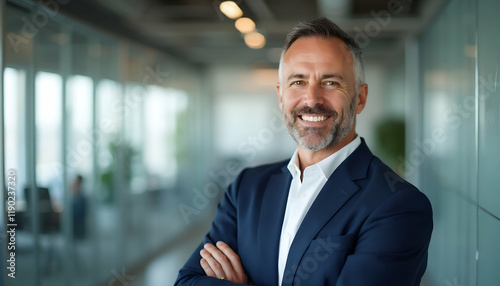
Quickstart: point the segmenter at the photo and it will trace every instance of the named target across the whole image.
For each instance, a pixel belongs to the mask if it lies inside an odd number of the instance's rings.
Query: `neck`
[[[302,175],[306,167],[316,164],[321,161],[333,154],[347,145],[355,139],[357,135],[356,135],[354,129],[336,145],[331,147],[322,149],[317,151],[312,151],[302,148],[298,145],[298,151],[299,167]]]

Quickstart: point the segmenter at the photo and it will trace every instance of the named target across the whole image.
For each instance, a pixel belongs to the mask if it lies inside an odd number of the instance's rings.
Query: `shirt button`
[[[300,194],[300,198],[304,198],[304,194]]]

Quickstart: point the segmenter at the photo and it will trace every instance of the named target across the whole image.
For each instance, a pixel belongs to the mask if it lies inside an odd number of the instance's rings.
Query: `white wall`
[[[377,123],[386,115],[388,103],[384,101],[386,97],[384,96],[386,91],[387,75],[385,68],[382,64],[370,62],[365,62],[365,80],[368,85],[368,94],[367,103],[364,110],[357,118],[357,133],[366,140],[369,147],[374,147],[371,149],[376,149],[375,134],[375,128]]]
[[[214,127],[213,137],[214,157],[223,160],[238,158],[246,165],[255,165],[289,158],[295,149],[295,143],[288,133],[283,125],[275,86],[278,80],[277,70],[256,70],[248,66],[221,66],[211,67],[208,72],[213,93],[212,122]],[[383,100],[386,78],[386,73],[382,65],[366,63],[366,79],[369,85],[369,93],[367,106],[358,119],[357,133],[366,139],[369,145],[374,145],[374,128],[376,123],[384,114],[385,105]]]
[[[289,158],[295,149],[295,145],[282,123],[282,118],[275,86],[278,80],[277,70],[267,69],[261,69],[255,70],[248,66],[217,66],[211,68],[208,73],[210,75],[213,93],[213,124],[214,128],[213,139],[214,151],[221,160],[233,159],[238,158],[246,166],[272,162]]]

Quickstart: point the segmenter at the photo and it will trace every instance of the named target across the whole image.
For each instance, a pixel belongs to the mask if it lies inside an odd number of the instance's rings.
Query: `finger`
[[[232,267],[236,272],[240,273],[244,272],[239,255],[235,252],[234,252],[230,246],[225,243],[221,241],[218,241],[216,245],[217,245],[217,248],[221,250],[224,255],[230,260]]]
[[[216,273],[214,272],[205,258],[203,258],[200,260],[200,264],[203,270],[204,270],[206,275],[212,277],[220,278],[221,277],[217,277]]]
[[[218,263],[222,268],[223,272],[229,276],[231,278],[234,272],[231,261],[229,259],[223,252],[212,244],[208,243],[207,242],[204,247]],[[215,270],[213,267],[211,268]]]
[[[209,266],[215,274],[214,278],[215,277],[220,278],[220,277],[224,277],[226,276],[224,272],[224,270],[220,263],[214,258],[210,252],[205,249],[203,249],[200,251],[200,255],[201,255],[203,259],[205,259]]]

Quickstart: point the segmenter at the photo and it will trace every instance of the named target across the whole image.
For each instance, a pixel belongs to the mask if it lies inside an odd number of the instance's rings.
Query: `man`
[[[297,149],[291,160],[244,170],[228,189],[219,207],[211,229],[202,243],[180,271],[176,285],[232,285],[236,283],[262,285],[352,285],[417,286],[426,268],[428,246],[432,229],[432,211],[428,199],[414,187],[399,177],[370,152],[364,141],[355,132],[355,118],[365,107],[368,89],[364,81],[361,51],[355,41],[329,20],[323,18],[297,25],[288,36],[282,52],[277,90],[285,125],[297,144]]]

